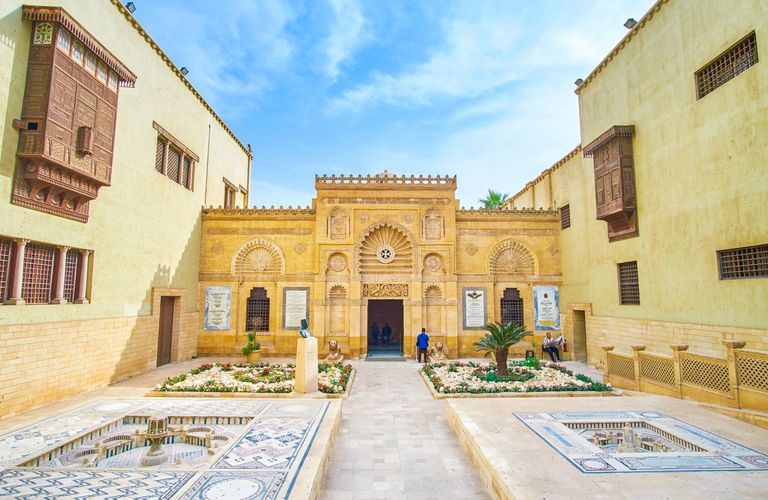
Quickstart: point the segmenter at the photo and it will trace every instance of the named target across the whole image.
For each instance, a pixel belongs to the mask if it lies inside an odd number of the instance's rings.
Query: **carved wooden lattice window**
[[[560,208],[561,229],[566,229],[571,226],[570,219],[570,209],[569,205],[566,205]]]
[[[168,154],[166,174],[169,178],[177,182],[179,181],[180,158],[180,154],[177,150],[173,148],[169,148]]]
[[[193,183],[195,162],[199,161],[198,156],[183,144],[157,123],[153,121],[153,127],[158,133],[156,145],[156,150],[155,169],[177,183],[190,190],[193,190]]]
[[[77,291],[77,272],[80,260],[80,250],[71,249],[67,252],[65,262],[63,296],[67,301],[69,303],[73,303],[77,297],[76,295]]]
[[[22,299],[29,304],[40,304],[49,303],[51,299],[53,270],[55,248],[32,243],[26,245],[24,260],[22,283]]]
[[[635,261],[618,264],[619,285],[620,299],[620,304],[640,305],[639,282],[637,264]]]
[[[246,323],[245,327],[246,331],[265,332],[269,332],[270,300],[267,295],[266,289],[259,287],[252,288],[246,304]]]
[[[165,159],[165,147],[166,143],[158,136],[156,146],[156,164],[155,166],[157,171],[161,173],[163,172],[163,167]]]
[[[524,325],[524,304],[518,290],[514,288],[509,288],[504,291],[504,294],[501,300],[501,323],[516,323],[520,325]]]
[[[753,32],[701,69],[695,73],[697,88],[698,100],[717,88],[754,65],[758,62],[758,53],[755,33]]]
[[[183,162],[180,183],[188,189],[191,189],[191,171],[192,167],[191,160],[185,156]]]
[[[736,279],[762,277],[768,277],[768,245],[755,246],[717,251],[720,279]]]
[[[10,255],[13,242],[7,239],[0,239],[0,303],[3,303],[7,297],[8,280],[10,273]]]
[[[237,191],[225,178],[224,195],[224,208],[235,208],[236,204],[236,195]]]

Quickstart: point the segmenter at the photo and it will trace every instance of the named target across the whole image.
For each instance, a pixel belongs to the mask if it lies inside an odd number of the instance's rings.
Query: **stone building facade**
[[[266,354],[291,354],[295,352],[298,317],[308,317],[312,333],[326,349],[329,339],[337,340],[345,353],[359,357],[382,347],[372,333],[373,324],[392,327],[391,341],[385,344],[408,358],[414,355],[415,337],[423,326],[429,331],[433,342],[443,341],[450,356],[477,356],[472,345],[484,332],[477,322],[517,320],[534,330],[533,286],[560,284],[558,215],[554,210],[509,210],[495,211],[459,209],[455,197],[456,177],[395,176],[386,172],[375,176],[316,176],[316,195],[310,208],[207,209],[203,212],[200,311],[211,291],[223,287],[231,297],[228,325],[209,325],[203,317],[198,347],[200,355],[237,354],[244,343],[245,331],[255,330]]]
[[[613,345],[616,352],[633,353],[632,347],[644,346],[648,351],[670,355],[670,344],[685,345],[690,352],[722,358],[728,353],[724,341],[744,341],[746,349],[768,350],[768,177],[764,173],[768,152],[765,133],[768,129],[768,65],[762,60],[768,52],[768,13],[765,2],[747,0],[725,3],[712,0],[697,2],[693,13],[691,3],[677,0],[660,0],[577,87],[581,128],[581,143],[511,198],[508,208],[545,207],[561,211],[562,323],[566,337],[589,348],[577,356],[599,366],[606,358],[601,346]]]
[[[197,352],[197,306],[201,205],[246,204],[251,154],[120,1],[93,1],[0,1],[0,167],[0,418],[150,370],[159,365],[193,357]]]

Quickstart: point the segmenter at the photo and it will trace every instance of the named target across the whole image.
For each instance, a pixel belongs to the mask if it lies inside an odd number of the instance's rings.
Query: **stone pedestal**
[[[297,353],[295,375],[295,392],[300,393],[310,393],[318,391],[318,347],[317,338],[313,337],[307,338],[298,338],[297,345]]]

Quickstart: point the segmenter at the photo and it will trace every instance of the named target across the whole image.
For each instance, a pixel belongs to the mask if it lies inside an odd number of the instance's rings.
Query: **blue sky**
[[[640,20],[654,0],[460,1],[331,0],[281,1],[261,0],[136,0],[135,16],[177,65],[189,67],[189,79],[243,142],[255,148],[250,199],[251,205],[308,205],[314,195],[314,173],[374,174],[385,169],[400,174],[458,174],[458,197],[464,206],[476,206],[488,188],[514,193],[579,143],[578,106],[574,80],[586,76],[626,33],[623,23],[629,16]]]

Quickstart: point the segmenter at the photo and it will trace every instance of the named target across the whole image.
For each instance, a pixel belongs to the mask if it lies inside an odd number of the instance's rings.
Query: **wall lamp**
[[[628,29],[632,29],[633,27],[637,25],[637,21],[633,18],[630,18],[624,23],[624,27]]]
[[[180,72],[184,75],[186,76],[187,75],[189,71],[187,67],[182,67],[181,69],[180,67]]]
[[[573,83],[577,86],[581,86],[584,82],[585,81],[581,78],[579,78]]]
[[[129,2],[125,5],[127,9],[132,15],[135,12],[136,8],[134,2]]]

